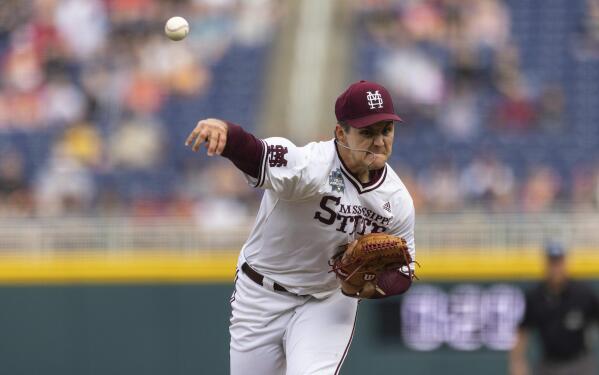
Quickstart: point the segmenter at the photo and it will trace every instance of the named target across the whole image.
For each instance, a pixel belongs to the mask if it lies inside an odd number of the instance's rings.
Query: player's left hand
[[[408,270],[410,280],[415,277],[410,267],[413,262],[406,242],[404,238],[382,233],[370,233],[350,243],[344,251],[337,254],[330,260],[331,272],[335,272],[340,282],[341,289],[345,295],[358,298],[372,298],[376,295],[382,297],[388,295],[378,286],[379,276],[389,270],[398,271],[404,267]]]
[[[185,143],[186,146],[191,146],[191,148],[195,153],[199,150],[202,143],[205,143],[205,147],[207,148],[207,156],[220,155],[226,146],[228,126],[224,121],[218,119],[210,118],[200,121],[189,135]]]

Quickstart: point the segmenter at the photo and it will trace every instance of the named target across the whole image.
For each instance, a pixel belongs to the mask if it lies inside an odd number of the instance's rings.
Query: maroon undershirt
[[[259,178],[261,162],[265,151],[263,142],[248,132],[238,125],[227,122],[228,127],[227,140],[222,155],[232,161],[236,167],[246,174],[254,178]],[[382,273],[379,277],[377,284],[385,293],[388,296],[404,293],[411,286],[411,279],[398,271],[394,270],[390,270]],[[377,180],[383,169],[376,171],[371,171],[371,179],[367,185]],[[376,297],[383,297],[378,292]]]
[[[261,162],[264,151],[264,144],[257,138],[253,135],[247,132],[241,126],[227,122],[228,127],[227,140],[223,151],[222,156],[231,160],[236,167],[246,174],[254,178],[259,178]]]

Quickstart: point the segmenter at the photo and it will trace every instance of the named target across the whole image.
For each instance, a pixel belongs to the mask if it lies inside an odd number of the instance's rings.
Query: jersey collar
[[[363,183],[351,172],[349,170],[344,163],[339,153],[339,151],[334,141],[333,143],[337,156],[341,166],[341,171],[352,184],[360,194],[368,192],[376,189],[383,184],[386,177],[387,171],[387,165],[380,169],[376,170],[371,170],[369,174],[369,182]]]

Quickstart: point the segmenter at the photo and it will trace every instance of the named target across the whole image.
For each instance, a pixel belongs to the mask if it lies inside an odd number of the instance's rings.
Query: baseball
[[[169,18],[165,25],[165,33],[168,37],[170,39],[174,41],[179,41],[185,38],[189,32],[189,25],[187,21],[182,17],[178,16],[173,17]]]

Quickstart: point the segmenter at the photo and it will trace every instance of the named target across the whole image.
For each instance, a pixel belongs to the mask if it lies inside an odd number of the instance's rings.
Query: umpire
[[[543,281],[527,293],[524,316],[518,327],[516,343],[510,354],[510,374],[515,375],[526,375],[530,374],[526,355],[530,333],[534,331],[538,332],[542,347],[542,356],[534,373],[538,375],[594,375],[598,373],[592,349],[588,345],[589,329],[593,323],[599,321],[599,300],[590,287],[582,283],[574,281],[569,278],[566,266],[566,251],[559,243],[548,243],[545,248],[546,259],[545,276]]]

